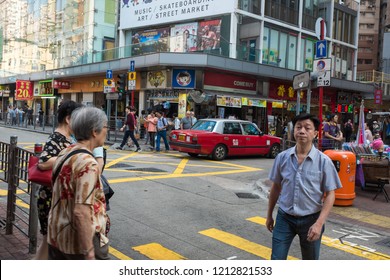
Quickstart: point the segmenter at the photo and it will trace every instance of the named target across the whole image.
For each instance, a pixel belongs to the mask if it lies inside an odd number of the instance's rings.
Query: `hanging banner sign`
[[[15,100],[32,100],[33,98],[33,82],[32,82],[28,80],[17,80],[16,83],[16,89],[15,96]]]
[[[381,89],[377,89],[374,94],[375,104],[380,104],[378,105],[382,104],[382,95],[383,91]]]

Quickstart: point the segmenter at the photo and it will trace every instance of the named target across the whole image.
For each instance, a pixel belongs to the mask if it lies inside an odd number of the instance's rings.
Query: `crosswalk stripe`
[[[372,260],[390,260],[390,256],[377,252],[370,252],[366,250],[363,249],[365,248],[360,248],[348,242],[341,243],[339,239],[334,239],[323,235],[322,237],[322,241],[321,243],[329,247],[331,247],[360,257]],[[266,219],[265,218],[256,216],[257,217],[253,217],[246,219],[246,220],[265,226]]]
[[[390,217],[383,216],[375,214],[371,212],[357,209],[359,208],[350,207],[352,208],[338,207],[333,207],[331,212],[348,218],[349,218],[361,221],[370,224],[379,226],[390,229]]]
[[[4,190],[0,189],[0,196],[7,196],[8,194],[8,190]],[[21,190],[17,190],[16,193],[19,194],[23,194],[27,192],[22,190]]]
[[[114,248],[110,246],[109,247],[109,254],[113,255],[115,257],[120,260],[132,260],[131,258],[124,254]]]
[[[142,246],[138,246],[131,248],[133,249],[153,260],[184,260],[188,259],[168,249],[157,243],[149,243],[151,244],[140,245]]]
[[[226,232],[213,228],[210,229],[205,230],[198,232],[201,234],[212,238],[222,242],[250,253],[254,255],[258,256],[264,259],[270,259],[271,253],[271,248],[263,246],[240,237],[227,232]],[[291,256],[287,256],[289,260],[297,260],[297,258]]]

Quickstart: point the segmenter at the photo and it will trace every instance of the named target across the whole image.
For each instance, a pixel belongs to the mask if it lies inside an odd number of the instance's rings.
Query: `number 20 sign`
[[[33,82],[26,80],[17,80],[16,82],[16,86],[15,99],[18,100],[32,100],[33,98]]]

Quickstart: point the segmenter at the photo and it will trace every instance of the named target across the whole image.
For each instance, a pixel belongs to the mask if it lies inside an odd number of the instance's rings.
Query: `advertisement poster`
[[[186,115],[187,97],[187,94],[185,93],[179,93],[178,113],[178,115],[179,118],[184,118]]]
[[[175,69],[173,70],[172,81],[172,87],[175,88],[186,88],[191,89],[195,88],[195,70],[179,69]]]
[[[201,19],[210,18],[218,15],[235,13],[235,1],[197,0],[183,0],[178,1],[166,0],[124,0],[119,1],[120,9],[120,30],[136,28],[146,26],[159,25],[173,22],[188,21],[196,19]]]
[[[198,30],[199,46],[198,44],[199,50],[209,50],[216,49],[220,48],[220,38],[221,24],[221,20],[219,19],[217,20],[212,20],[199,22]]]
[[[197,35],[198,23],[195,22],[191,23],[176,25],[171,28],[171,32],[170,51],[173,52],[189,52],[197,50]]]
[[[165,52],[169,51],[169,27],[165,28],[155,29],[149,30],[139,31],[135,33],[132,37],[132,41],[133,55],[137,55],[145,53],[156,52]]]
[[[153,88],[151,89],[162,88],[166,88],[166,86],[167,74],[165,70],[160,70],[162,71],[152,71],[148,72],[147,77],[147,88]]]
[[[246,98],[242,98],[242,106],[248,106],[261,107],[265,108],[267,103],[265,100],[258,99]]]
[[[33,82],[32,82],[28,80],[17,80],[16,83],[16,89],[15,96],[15,100],[32,100],[33,98]]]
[[[217,96],[217,106],[231,107],[240,108],[242,107],[241,102],[241,97],[220,96]]]

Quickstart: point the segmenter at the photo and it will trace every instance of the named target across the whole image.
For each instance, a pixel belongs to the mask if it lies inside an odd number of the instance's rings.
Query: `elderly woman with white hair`
[[[55,162],[53,170],[53,191],[52,204],[49,216],[48,236],[49,252],[49,259],[63,260],[98,259],[108,259],[108,249],[107,226],[109,219],[106,210],[106,204],[104,192],[100,179],[100,172],[98,164],[92,153],[93,149],[103,145],[107,135],[107,115],[101,110],[94,107],[82,107],[74,111],[71,116],[70,125],[76,139],[77,143],[71,145],[62,151]]]

